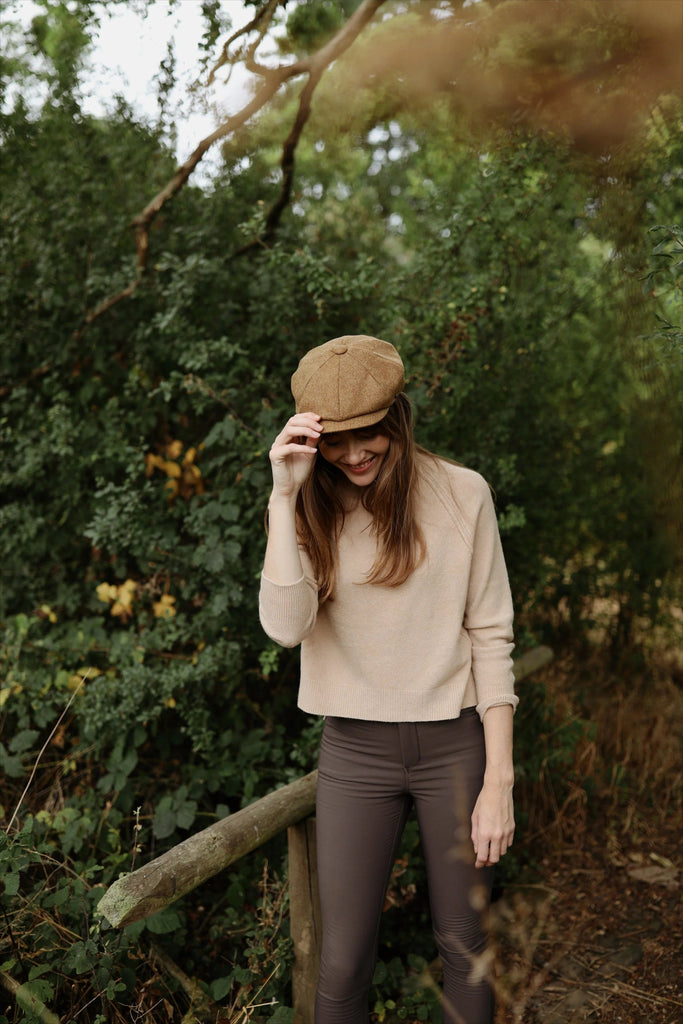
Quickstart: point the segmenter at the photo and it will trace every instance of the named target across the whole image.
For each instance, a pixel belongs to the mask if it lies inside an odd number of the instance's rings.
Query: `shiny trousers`
[[[485,763],[483,728],[474,708],[467,708],[458,719],[437,722],[383,723],[327,717],[320,752],[316,815],[319,883],[323,931],[320,973],[316,999],[315,1024],[368,1024],[368,997],[376,962],[379,927],[386,891],[406,820],[413,805],[417,816],[427,872],[433,932],[443,968],[443,1024],[492,1024],[494,999],[486,975],[486,935],[483,919],[490,900],[492,868],[475,869],[471,837],[471,814],[482,785]]]

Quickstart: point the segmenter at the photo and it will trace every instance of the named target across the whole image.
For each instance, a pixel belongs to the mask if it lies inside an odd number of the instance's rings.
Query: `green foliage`
[[[442,1017],[439,992],[437,985],[427,970],[427,963],[419,956],[409,952],[407,956],[408,971],[400,958],[394,958],[388,962],[379,961],[373,979],[374,1004],[372,1008],[374,1019],[382,1024],[395,1024],[395,1022],[409,1022],[415,1024],[425,1021],[430,1021],[434,1024],[440,1024]]]
[[[112,871],[124,864],[117,848],[118,837],[111,828],[108,834],[115,839],[103,864],[87,863],[71,855],[81,850],[83,834],[88,828],[87,816],[66,808],[53,816],[46,811],[26,817],[20,830],[10,836],[0,833],[0,868],[3,879],[3,891],[0,900],[11,940],[2,969],[13,976],[18,970],[28,971],[22,987],[25,995],[17,1000],[32,1021],[39,1002],[51,1005],[64,976],[93,974],[104,1004],[131,992],[135,983],[131,943],[119,936],[115,949],[97,939],[97,929],[93,924],[94,912],[104,884],[112,880]],[[73,998],[83,986],[73,985]]]
[[[314,52],[326,43],[342,26],[359,5],[360,0],[306,0],[306,2],[294,6],[286,21],[286,39],[280,42],[281,49],[302,53]]]
[[[79,3],[74,11],[65,2],[53,3],[48,0],[43,0],[38,6],[44,8],[45,12],[34,16],[31,23],[31,32],[35,49],[38,54],[47,58],[52,68],[54,94],[60,99],[67,95],[72,95],[77,85],[82,57],[90,42],[89,23],[93,19],[92,3]]]
[[[606,603],[614,648],[631,643],[638,620],[653,625],[680,591],[682,389],[680,240],[683,134],[676,110],[662,108],[635,164],[616,154],[607,168],[577,158],[564,141],[512,131],[475,138],[444,103],[418,113],[401,111],[398,93],[360,89],[339,111],[344,62],[332,68],[297,154],[296,192],[275,244],[239,257],[278,190],[274,170],[297,98],[291,93],[224,150],[225,165],[210,189],[186,187],[156,222],[150,239],[150,270],[131,297],[85,325],[89,313],[136,277],[129,221],[173,174],[175,163],[159,132],[137,123],[122,100],[108,118],[94,119],[79,108],[78,72],[97,13],[95,4],[46,4],[31,29],[38,70],[16,46],[0,63],[3,103],[0,115],[0,487],[0,770],[3,776],[0,860],[1,900],[13,937],[2,949],[3,970],[22,984],[20,1014],[36,1015],[39,1000],[65,1019],[102,1020],[150,1012],[160,997],[181,1012],[185,996],[150,966],[153,941],[203,981],[211,999],[235,1010],[276,999],[270,1020],[289,1020],[286,968],[290,957],[282,844],[269,847],[270,868],[256,884],[253,860],[122,935],[99,929],[95,905],[115,877],[315,765],[321,724],[296,712],[298,653],[275,648],[258,625],[257,590],[264,545],[263,513],[269,492],[268,447],[290,410],[289,376],[304,350],[337,334],[368,331],[395,341],[405,358],[421,443],[481,470],[494,488],[523,637],[586,637]],[[409,824],[394,872],[373,997],[376,1020],[439,1020],[436,999],[423,967],[433,957],[416,828]],[[557,806],[584,784],[571,775],[575,750],[592,739],[586,722],[551,706],[541,688],[526,687],[519,728],[520,788],[532,800],[538,778],[549,779]],[[289,47],[305,53],[337,28],[354,4],[297,4],[288,23]],[[42,110],[32,109],[6,87],[38,79],[51,92]],[[207,49],[224,25],[219,7],[206,3]]]
[[[235,1006],[247,1006],[253,997],[266,1002],[282,995],[285,974],[291,962],[291,942],[281,929],[286,913],[286,890],[265,864],[261,883],[255,888],[248,879],[252,868],[233,873],[228,891],[218,899],[212,912],[196,918],[190,930],[184,911],[171,906],[119,934],[99,928],[96,907],[103,891],[126,866],[128,855],[118,847],[120,821],[112,811],[105,826],[100,820],[97,832],[110,840],[101,843],[83,812],[49,814],[46,810],[25,818],[23,826],[10,837],[0,832],[0,869],[3,881],[0,905],[8,930],[8,945],[3,950],[2,970],[12,976],[27,974],[16,999],[26,1017],[16,1018],[31,1024],[44,1005],[73,1017],[94,1002],[103,1020],[118,1019],[126,1006],[145,1007],[144,986],[157,983],[148,949],[159,939],[165,940],[188,968],[194,962],[205,976],[230,964],[229,973],[216,977],[208,987],[214,1001]],[[89,827],[89,841],[99,843],[99,864],[81,848],[81,840]],[[166,988],[165,999],[175,1000],[174,990]],[[81,856],[74,856],[74,836]]]

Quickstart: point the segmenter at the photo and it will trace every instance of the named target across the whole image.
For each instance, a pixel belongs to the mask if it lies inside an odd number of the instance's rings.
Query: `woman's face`
[[[321,435],[318,448],[324,458],[343,472],[349,481],[357,486],[365,487],[373,483],[377,477],[390,444],[390,438],[385,434],[378,432],[377,424],[369,427]]]

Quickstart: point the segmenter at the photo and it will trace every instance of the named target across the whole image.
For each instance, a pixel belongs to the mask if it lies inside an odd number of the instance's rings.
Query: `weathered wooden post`
[[[288,832],[290,906],[290,931],[294,947],[294,963],[292,969],[292,993],[295,1012],[293,1024],[313,1024],[315,996],[320,957],[321,927],[316,858],[316,841],[315,818],[309,818],[290,827]]]

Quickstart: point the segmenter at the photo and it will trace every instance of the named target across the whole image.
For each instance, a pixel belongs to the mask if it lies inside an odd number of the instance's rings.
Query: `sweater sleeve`
[[[511,654],[513,649],[513,612],[511,595],[493,502],[486,482],[481,478],[481,499],[473,537],[473,547],[464,623],[472,644],[472,668],[477,694],[477,711],[482,719],[489,707],[505,704],[518,705],[518,698],[514,693],[514,679]]]
[[[309,569],[307,560],[302,557],[304,564],[304,572],[301,578],[294,583],[286,585],[276,583],[262,573],[261,578],[259,598],[259,613],[262,626],[268,636],[282,647],[295,647],[310,634],[316,622],[318,607],[318,590],[317,585]]]

